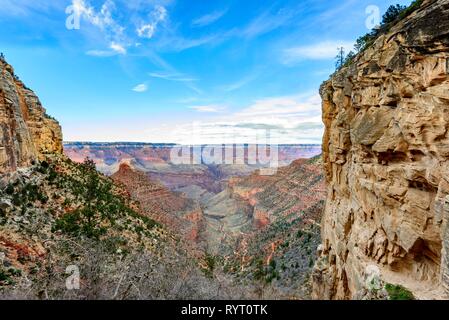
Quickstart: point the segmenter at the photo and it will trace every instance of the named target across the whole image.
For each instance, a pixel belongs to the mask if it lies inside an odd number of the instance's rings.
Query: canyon
[[[151,217],[171,227],[173,231],[183,234],[202,248],[216,254],[226,254],[234,251],[236,244],[241,241],[240,236],[262,229],[281,217],[297,214],[325,198],[320,165],[306,160],[295,160],[298,154],[307,158],[321,151],[315,146],[284,146],[279,160],[290,165],[281,168],[273,175],[261,175],[259,166],[243,165],[176,165],[169,161],[170,150],[171,146],[143,144],[110,144],[106,145],[74,143],[64,150],[73,161],[81,162],[84,157],[94,160],[99,170],[104,170],[103,164],[109,161],[109,168],[119,168],[110,178],[123,185],[128,191],[130,196],[141,203]],[[270,199],[285,194],[283,201]],[[309,189],[316,184],[318,189]]]
[[[234,164],[176,164],[169,161],[173,145],[136,143],[62,143],[62,130],[58,122],[48,115],[35,94],[20,81],[9,64],[2,59],[0,84],[2,137],[0,147],[3,151],[0,178],[0,298],[47,299],[59,298],[80,299],[143,298],[187,299],[234,298],[238,296],[248,299],[264,297],[305,299],[311,296],[307,279],[312,269],[319,236],[319,225],[325,194],[320,157],[321,147],[316,145],[287,145],[279,147],[278,168],[267,175],[265,169],[272,165],[248,164],[250,146],[242,146],[235,153]],[[69,293],[64,291],[65,267],[75,264],[81,270],[83,290]],[[243,154],[244,164],[237,160],[237,154]],[[142,279],[138,284],[132,279]]]
[[[250,146],[237,146],[230,164],[213,163],[180,164],[173,162],[173,144],[130,143],[63,142],[62,129],[58,122],[48,115],[36,95],[19,80],[12,67],[1,57],[0,67],[0,298],[13,299],[360,299],[368,300],[393,299],[392,288],[406,299],[449,299],[449,19],[449,0],[424,0],[414,2],[411,9],[379,31],[375,39],[340,67],[320,88],[325,132],[322,145],[279,145],[279,168],[267,172],[268,165],[248,164]],[[82,290],[68,292],[65,288],[66,266],[80,267]],[[237,154],[243,154],[243,162],[237,161]],[[222,150],[230,147],[214,146]]]

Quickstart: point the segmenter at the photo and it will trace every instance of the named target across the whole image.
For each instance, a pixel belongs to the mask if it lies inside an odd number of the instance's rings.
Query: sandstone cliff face
[[[13,68],[3,60],[0,60],[0,174],[3,173],[13,171],[20,167],[27,166],[34,160],[40,158],[43,153],[62,153],[62,134],[60,126],[57,122],[46,115],[45,111],[36,95],[30,90],[15,76]]]
[[[418,10],[392,28],[388,34],[378,38],[374,45],[359,55],[351,65],[338,72],[322,86],[323,117],[326,128],[323,144],[323,155],[328,188],[328,197],[322,225],[322,238],[321,255],[313,277],[314,297],[324,299],[341,299],[360,298],[366,286],[367,269],[378,268],[383,281],[404,286],[421,299],[446,298],[449,291],[449,52],[449,0],[425,1]]]

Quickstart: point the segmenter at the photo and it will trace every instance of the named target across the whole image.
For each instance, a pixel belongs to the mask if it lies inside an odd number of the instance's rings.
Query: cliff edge
[[[449,47],[449,0],[424,1],[418,9],[391,28],[389,32],[377,38],[373,45],[355,57],[353,62],[336,73],[322,85],[323,115],[326,130],[323,141],[323,158],[328,188],[327,200],[322,226],[322,244],[319,249],[320,256],[313,275],[313,296],[322,299],[365,299],[371,286],[376,281],[398,285],[410,291],[417,299],[442,299],[448,297],[449,289]]]
[[[62,142],[62,133],[61,128],[57,121],[47,115],[37,96],[21,82],[15,74],[13,68],[2,57],[0,60],[0,174],[13,171],[20,167],[29,166],[33,160],[41,159],[44,153],[55,153],[62,154],[63,149]]]

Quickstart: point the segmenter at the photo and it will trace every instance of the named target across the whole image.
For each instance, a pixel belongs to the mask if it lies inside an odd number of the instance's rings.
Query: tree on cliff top
[[[403,11],[407,9],[407,6],[403,6],[398,4],[394,5],[392,5],[388,8],[386,12],[383,16],[382,25],[385,25],[393,22],[400,16]]]
[[[335,59],[336,59],[336,68],[337,70],[343,67],[343,66],[345,62],[346,56],[345,49],[343,47],[339,47],[341,48],[338,48],[338,53]]]

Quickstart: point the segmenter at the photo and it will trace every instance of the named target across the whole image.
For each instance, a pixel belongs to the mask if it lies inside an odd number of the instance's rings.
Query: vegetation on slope
[[[364,51],[374,44],[374,43],[380,36],[388,33],[394,25],[407,17],[419,8],[423,2],[423,0],[414,0],[409,7],[397,4],[390,6],[382,18],[381,24],[370,32],[358,38],[354,46],[355,52],[351,51],[346,55],[343,48],[339,48],[339,52],[336,58],[336,68],[338,70],[351,64],[357,54]]]
[[[323,176],[320,169],[321,157],[316,157],[307,161],[294,163],[288,167],[280,169],[277,175],[258,182],[256,176],[249,177],[238,183],[239,188],[244,186],[252,188],[263,182],[264,190],[257,194],[257,202],[256,209],[269,215],[270,223],[249,235],[246,239],[242,239],[234,256],[226,257],[225,262],[225,267],[229,272],[238,274],[241,283],[255,285],[258,291],[259,298],[294,299],[305,299],[310,298],[310,291],[309,280],[316,258],[317,247],[321,242],[319,223],[324,206],[324,195]]]
[[[415,300],[415,298],[413,294],[408,290],[402,286],[398,285],[388,284],[385,285],[385,290],[388,292],[389,300]]]
[[[156,222],[141,214],[138,204],[131,202],[126,192],[113,184],[110,179],[97,173],[92,162],[87,160],[84,164],[76,164],[62,157],[51,156],[46,161],[4,176],[0,180],[0,298],[51,299],[193,299],[231,298],[235,293],[231,283],[225,287],[212,277],[205,277],[198,265],[198,261],[188,255],[179,239]],[[79,270],[80,288],[76,290],[68,290],[66,283],[71,270]]]

